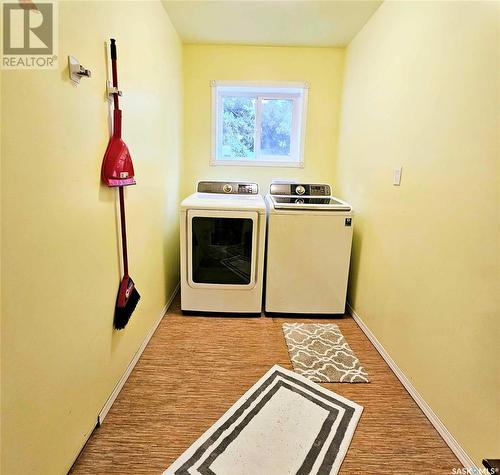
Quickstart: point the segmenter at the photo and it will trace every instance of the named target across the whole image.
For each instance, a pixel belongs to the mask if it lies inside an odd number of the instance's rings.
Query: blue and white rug
[[[347,451],[362,412],[363,407],[295,373],[275,365],[230,408],[227,412],[165,471],[163,475],[234,475],[337,474]]]

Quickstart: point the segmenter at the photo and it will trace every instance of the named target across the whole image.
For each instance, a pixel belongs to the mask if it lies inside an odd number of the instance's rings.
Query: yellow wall
[[[185,45],[183,49],[184,55],[184,149],[185,171],[183,181],[183,194],[187,195],[195,191],[197,181],[204,179],[241,179],[258,182],[262,193],[266,193],[270,182],[273,178],[291,178],[303,180],[332,182],[337,146],[338,124],[344,52],[341,48],[269,47],[224,45]],[[304,157],[305,164],[304,169],[272,167],[210,166],[211,144],[211,89],[209,84],[211,80],[272,81],[306,81],[310,83]]]
[[[2,187],[1,183],[2,181],[1,177],[2,145],[2,135],[0,132],[0,283],[1,283],[3,271],[2,273],[2,234],[1,229],[3,229],[2,216]],[[2,382],[2,340],[1,336],[2,332],[2,285],[0,285],[0,409],[2,404],[2,396],[1,392]],[[1,437],[2,425],[1,410],[0,413],[0,471],[1,469],[2,452]],[[1,93],[0,96],[0,121],[2,116],[2,108]],[[0,70],[0,93],[2,88],[2,70]],[[1,128],[1,121],[0,126]]]
[[[478,465],[482,457],[500,458],[500,432],[499,217],[499,68],[498,3],[456,2],[384,2],[347,49],[337,176],[344,198],[351,202],[356,213],[355,234],[349,295],[350,302],[424,398]],[[401,187],[392,186],[393,168],[403,165]]]
[[[2,78],[2,314],[2,474],[65,474],[95,423],[97,415],[178,283],[178,209],[181,145],[182,71],[180,42],[160,2],[60,2],[59,71],[3,71]],[[126,190],[131,272],[143,297],[125,330],[118,332],[112,329],[113,310],[120,277],[114,190],[100,185],[100,168],[108,137],[104,40],[117,38],[125,139],[132,152],[138,185]],[[76,88],[69,81],[66,66],[68,53],[76,56],[93,74]]]

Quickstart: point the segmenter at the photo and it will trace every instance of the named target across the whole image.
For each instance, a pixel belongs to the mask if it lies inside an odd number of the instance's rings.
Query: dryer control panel
[[[331,196],[331,189],[330,185],[326,184],[312,184],[288,183],[284,184],[280,183],[273,183],[270,187],[270,195],[299,196]]]
[[[258,194],[258,186],[256,183],[244,182],[234,182],[212,181],[201,181],[198,183],[197,190],[199,192],[207,193],[228,194],[235,194],[254,195]]]

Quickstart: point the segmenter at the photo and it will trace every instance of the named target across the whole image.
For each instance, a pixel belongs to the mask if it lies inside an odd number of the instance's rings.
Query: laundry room
[[[1,3],[0,134],[1,166],[1,418],[0,474],[139,474],[146,473],[236,475],[335,474],[500,474],[500,1],[193,0],[7,0]]]

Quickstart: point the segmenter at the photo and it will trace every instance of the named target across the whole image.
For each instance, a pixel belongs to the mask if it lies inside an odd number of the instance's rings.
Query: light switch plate
[[[395,169],[394,168],[393,185],[396,186],[400,186],[401,182],[402,167],[400,167]]]

